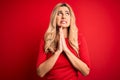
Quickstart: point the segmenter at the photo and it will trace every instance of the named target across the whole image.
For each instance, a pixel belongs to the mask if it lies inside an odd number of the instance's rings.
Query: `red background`
[[[0,52],[0,80],[38,80],[38,78],[36,74],[36,63],[39,49],[40,39],[43,38],[43,35],[47,28],[49,23],[50,15],[51,12],[54,6],[59,2],[61,2],[60,0],[49,0],[37,1],[33,0],[29,1],[19,0],[2,0],[4,1],[0,1],[0,47],[1,45]],[[81,77],[81,80],[119,80],[120,64],[119,59],[120,61],[119,55],[120,57],[120,35],[119,37],[120,31],[120,1],[118,0],[81,0],[77,1],[73,0],[62,0],[62,2],[68,2],[66,3],[70,4],[73,9],[75,13],[76,18],[76,22],[80,32],[84,33],[83,34],[86,38],[88,45],[92,67],[90,75],[86,77]]]

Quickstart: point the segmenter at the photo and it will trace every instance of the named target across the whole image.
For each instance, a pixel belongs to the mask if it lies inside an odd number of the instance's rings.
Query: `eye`
[[[57,14],[58,16],[62,15],[62,12],[60,10]]]
[[[67,12],[66,15],[69,15],[69,12]]]
[[[70,15],[71,14],[67,11],[66,10],[66,15]]]

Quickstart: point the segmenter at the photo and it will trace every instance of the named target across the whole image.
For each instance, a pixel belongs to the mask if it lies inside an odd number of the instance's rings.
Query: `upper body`
[[[78,37],[78,32],[77,28],[75,24],[75,17],[73,12],[71,8],[68,4],[62,3],[61,3],[57,5],[56,6],[53,10],[52,14],[51,15],[51,20],[48,29],[45,34],[44,39],[41,40],[40,50],[37,63],[37,71],[39,76],[46,80],[78,80],[78,72],[82,72],[80,73],[86,76],[87,75],[88,75],[90,70],[89,65],[89,61],[88,50],[87,48],[85,39],[80,34]]]

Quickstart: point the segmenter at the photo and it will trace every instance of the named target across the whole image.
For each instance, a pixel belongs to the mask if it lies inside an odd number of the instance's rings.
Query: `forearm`
[[[70,50],[66,50],[65,52],[68,58],[74,67],[81,72],[84,76],[88,75],[90,70],[86,63],[85,63],[74,55]]]
[[[58,58],[60,54],[58,51],[56,52],[48,59],[44,62],[40,64],[41,65],[37,68],[37,72],[40,77],[44,77],[44,75],[52,69]]]

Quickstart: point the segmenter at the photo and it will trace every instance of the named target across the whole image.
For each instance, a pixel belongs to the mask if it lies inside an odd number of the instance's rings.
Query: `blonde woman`
[[[37,71],[38,75],[43,79],[41,80],[79,80],[78,77],[78,72],[79,72],[85,76],[89,74],[90,70],[89,65],[89,59],[88,52],[84,38],[80,35],[78,37],[78,30],[75,23],[75,17],[71,7],[68,4],[64,3],[60,3],[56,5],[52,12],[50,22],[47,30],[44,36],[44,40],[41,40],[40,50],[37,63]]]

